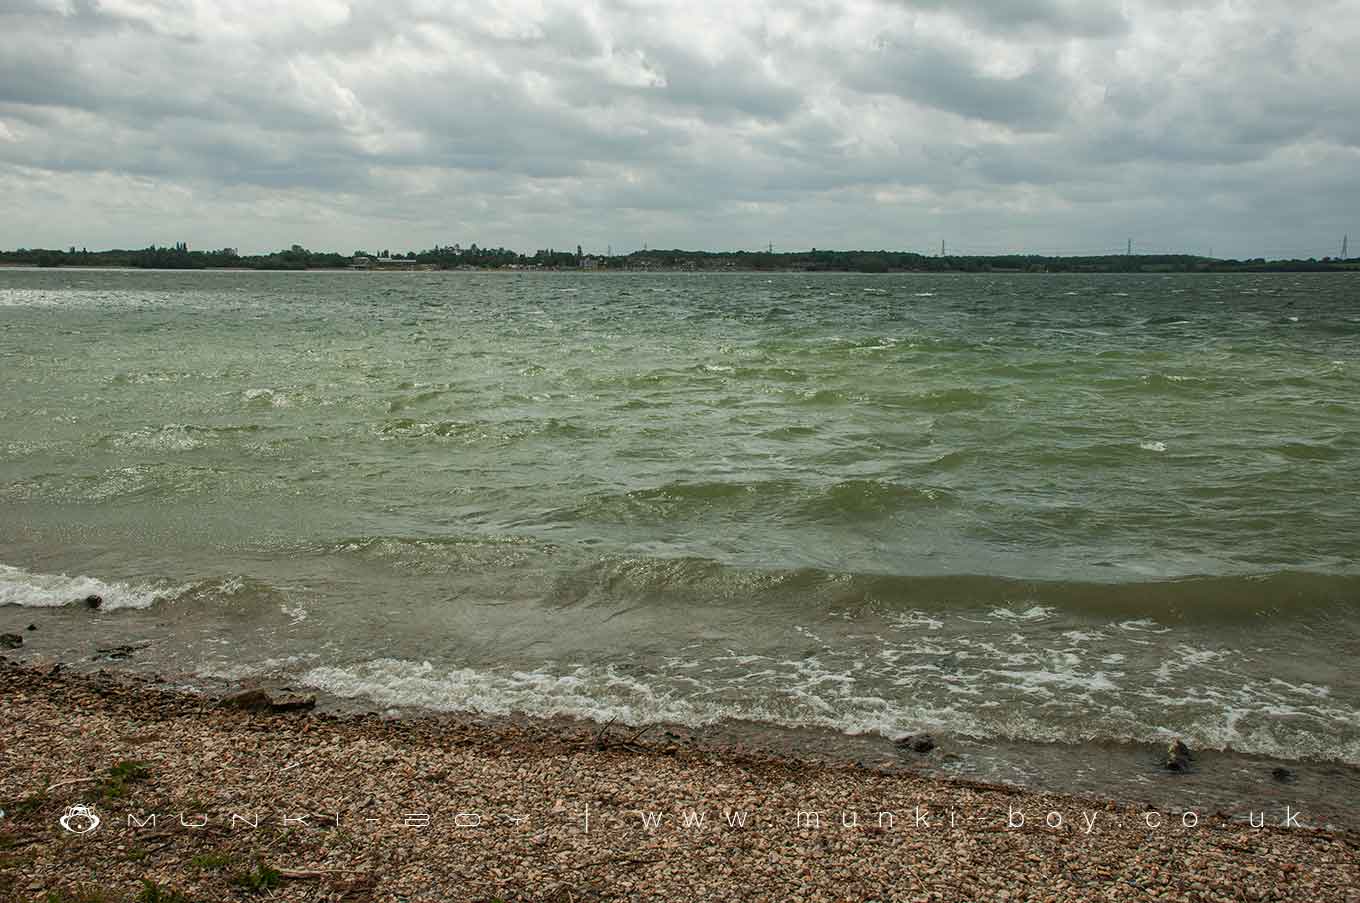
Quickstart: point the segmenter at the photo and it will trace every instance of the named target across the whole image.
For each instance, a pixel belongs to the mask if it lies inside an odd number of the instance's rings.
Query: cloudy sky
[[[629,251],[641,246],[703,248],[878,248],[970,252],[1093,253],[1135,247],[1230,256],[1337,254],[1344,231],[1360,249],[1360,2],[1343,0],[787,0],[780,3],[481,0],[0,0],[0,246],[141,246],[186,241],[193,247],[421,248],[452,243]]]

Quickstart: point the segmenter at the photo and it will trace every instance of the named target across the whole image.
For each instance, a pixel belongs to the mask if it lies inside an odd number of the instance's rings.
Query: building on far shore
[[[362,255],[354,255],[350,267],[357,269],[413,269],[419,266],[417,260],[406,258],[378,257],[374,258]]]

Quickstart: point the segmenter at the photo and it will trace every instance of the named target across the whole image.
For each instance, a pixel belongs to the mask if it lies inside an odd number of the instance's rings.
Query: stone
[[[1179,739],[1175,739],[1168,745],[1163,766],[1166,770],[1178,773],[1184,773],[1189,771],[1193,755],[1187,745]]]
[[[98,648],[95,655],[90,658],[94,661],[112,661],[123,660],[129,658],[134,654],[138,647],[133,645],[128,644],[104,648]]]
[[[35,631],[38,629],[36,624],[30,623],[25,630],[30,631]]]
[[[5,633],[0,635],[0,648],[7,649],[16,649],[23,645],[23,638],[19,634]]]
[[[929,734],[922,734],[918,735],[907,735],[895,741],[895,745],[901,749],[909,749],[919,754],[925,754],[935,749],[937,745],[933,737]]]
[[[1271,773],[1273,779],[1278,782],[1283,783],[1293,783],[1297,778],[1296,774],[1292,769],[1281,766],[1273,769]]]
[[[253,688],[239,691],[228,695],[222,698],[219,704],[223,707],[240,709],[250,711],[263,711],[268,710],[271,700],[265,689]]]
[[[97,610],[101,608],[104,600],[99,594],[90,594],[84,598],[83,602],[90,610]]]
[[[241,709],[246,711],[279,713],[310,710],[316,705],[315,695],[285,694],[275,697],[265,690],[258,687],[239,691],[223,698],[219,704],[224,707]]]
[[[309,710],[315,707],[316,699],[314,695],[288,694],[271,699],[270,708],[276,712],[302,711]]]

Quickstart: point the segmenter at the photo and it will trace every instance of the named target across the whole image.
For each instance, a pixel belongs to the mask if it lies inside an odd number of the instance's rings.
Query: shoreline
[[[35,633],[21,627],[33,615],[25,608],[18,619],[0,624],[31,641],[7,654],[11,661],[42,671],[58,668],[64,677],[124,681],[197,700],[217,698],[249,687],[282,694],[310,694],[317,700],[312,714],[332,717],[371,716],[402,721],[479,718],[511,727],[546,726],[556,734],[592,737],[608,722],[616,734],[666,735],[680,742],[718,750],[751,752],[823,767],[855,766],[943,781],[978,781],[1027,791],[1122,802],[1150,808],[1182,808],[1221,813],[1245,823],[1252,812],[1282,810],[1286,806],[1305,814],[1305,823],[1333,831],[1360,831],[1360,813],[1346,802],[1360,799],[1360,767],[1336,757],[1283,755],[1208,744],[1199,735],[1161,732],[1157,737],[1083,737],[1078,724],[1066,738],[1043,739],[999,733],[973,734],[931,722],[891,734],[876,730],[849,731],[820,723],[795,724],[737,717],[698,720],[637,717],[637,713],[612,707],[583,709],[578,705],[520,708],[460,696],[443,704],[423,692],[366,694],[362,688],[339,686],[287,667],[178,670],[148,651],[162,639],[139,629],[108,635],[76,628],[82,619],[50,625]],[[1168,743],[1189,743],[1189,767],[1169,767]],[[80,638],[74,647],[51,648],[50,640],[59,635]]]
[[[1353,900],[1360,878],[1360,833],[1278,825],[1283,813],[1269,812],[1261,829],[1203,811],[1192,825],[1179,813],[1131,804],[759,751],[671,734],[513,717],[434,715],[394,719],[371,713],[248,713],[129,672],[81,672],[0,661],[0,717],[9,727],[0,750],[0,897],[16,900],[134,900],[149,880],[167,900],[325,899],[396,900],[825,899],[1010,899],[1088,900],[1099,891],[1126,898]],[[90,805],[103,822],[83,836],[59,826],[75,805]],[[78,812],[67,821],[78,830],[88,823]]]
[[[723,275],[951,276],[956,275],[1022,276],[1099,276],[1232,275],[1310,275],[1360,272],[1360,266],[1350,264],[1320,265],[1314,268],[1295,268],[1276,266],[1181,270],[1122,270],[1118,269],[1036,270],[1002,268],[982,269],[827,269],[655,266],[583,268],[565,267],[468,266],[448,267],[426,264],[407,267],[357,267],[353,266],[319,267],[135,267],[120,265],[61,265],[45,267],[36,264],[0,262],[0,270],[16,270],[40,272],[69,271],[95,272],[102,271],[163,273],[211,272],[216,273],[522,273],[562,273],[596,275]]]

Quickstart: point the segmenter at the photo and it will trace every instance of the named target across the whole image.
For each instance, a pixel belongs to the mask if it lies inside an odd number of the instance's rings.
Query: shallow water
[[[124,665],[224,678],[271,674],[371,704],[715,724],[737,722],[890,737],[925,730],[992,740],[1129,743],[1181,736],[1197,748],[1360,766],[1360,502],[1360,283],[1346,276],[971,276],[259,273],[0,270],[0,630],[35,624],[23,654],[86,658],[116,642],[144,643]],[[98,615],[69,603],[94,591],[108,600]]]

